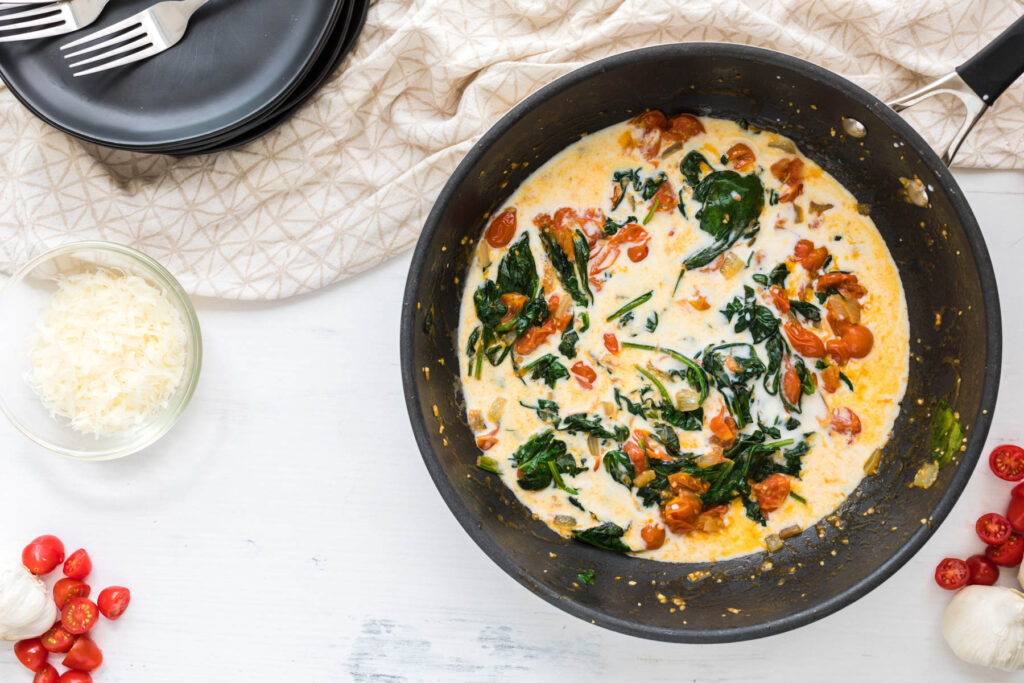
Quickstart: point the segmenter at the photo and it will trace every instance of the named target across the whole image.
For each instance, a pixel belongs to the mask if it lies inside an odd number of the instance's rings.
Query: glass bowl
[[[0,289],[0,389],[0,409],[18,430],[37,444],[62,455],[83,460],[106,460],[124,457],[151,445],[170,430],[188,405],[198,381],[202,360],[202,344],[199,323],[191,301],[176,279],[159,263],[139,251],[117,243],[98,241],[86,241],[62,245],[37,256],[19,269]],[[185,322],[186,332],[186,361],[184,377],[168,401],[141,424],[126,432],[98,437],[73,430],[68,419],[51,415],[27,380],[31,367],[29,353],[30,337],[41,314],[57,289],[57,276],[89,271],[100,267],[135,275],[164,291]]]

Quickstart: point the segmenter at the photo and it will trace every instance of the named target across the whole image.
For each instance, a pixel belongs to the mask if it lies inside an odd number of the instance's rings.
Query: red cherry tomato
[[[37,672],[33,679],[33,683],[59,683],[60,675],[55,667],[47,663],[44,667]]]
[[[999,574],[999,569],[989,558],[984,555],[978,554],[968,558],[966,562],[969,569],[969,583],[979,585],[992,585],[998,580]]]
[[[935,572],[935,578],[936,582],[941,588],[949,590],[955,590],[960,588],[967,584],[969,576],[969,572],[968,565],[962,560],[955,558],[945,558],[937,566]]]
[[[986,556],[996,564],[1005,567],[1015,567],[1019,565],[1024,557],[1024,536],[1014,533],[1012,533],[1007,541],[999,545],[986,548]]]
[[[94,627],[99,617],[99,612],[97,604],[86,598],[72,598],[63,608],[61,614],[61,623],[65,630],[72,634],[79,635],[86,633]]]
[[[1006,516],[1009,522],[1015,531],[1024,532],[1024,498],[1013,495],[1011,497]]]
[[[91,559],[88,554],[84,549],[78,549],[71,554],[64,563],[63,570],[64,575],[69,578],[83,580],[91,573],[92,567]]]
[[[976,523],[976,532],[983,542],[989,545],[998,545],[1006,541],[1009,537],[1012,530],[1010,523],[1007,518],[996,513],[987,513],[978,519]]]
[[[98,607],[103,616],[111,620],[117,620],[126,610],[130,601],[130,589],[119,586],[113,586],[104,589],[100,594],[98,598]]]
[[[89,598],[91,591],[91,587],[86,583],[77,579],[65,578],[56,582],[53,589],[53,595],[56,606],[61,610],[72,598]]]
[[[1024,482],[1015,486],[1011,491],[1011,496],[1015,498],[1024,498]]]
[[[36,575],[48,574],[64,561],[65,553],[63,544],[57,537],[50,535],[44,535],[35,539],[22,550],[22,561],[25,567],[32,573]]]
[[[93,679],[89,673],[78,671],[68,671],[59,677],[59,683],[93,683]]]
[[[81,636],[76,640],[74,645],[63,660],[62,663],[65,667],[81,671],[92,671],[100,666],[103,661],[103,656],[101,651],[92,639],[87,636]]]
[[[45,633],[40,638],[41,642],[44,648],[51,653],[65,653],[69,651],[75,642],[75,636],[67,632],[62,626],[60,622],[57,622]]]
[[[989,464],[996,476],[1007,481],[1019,481],[1024,478],[1024,449],[1014,445],[1001,445],[994,449],[990,455]]]
[[[39,638],[35,638],[17,642],[14,647],[14,651],[17,658],[25,667],[31,671],[36,672],[40,671],[46,664],[48,656],[48,652],[43,647]]]

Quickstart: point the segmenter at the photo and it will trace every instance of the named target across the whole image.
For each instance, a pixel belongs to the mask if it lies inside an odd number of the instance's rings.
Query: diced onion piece
[[[745,267],[745,263],[739,256],[732,252],[728,252],[724,257],[720,268],[720,271],[724,277],[731,278],[740,272]]]
[[[764,538],[767,549],[771,552],[775,552],[781,549],[784,545],[782,539],[777,534],[771,534]]]
[[[481,431],[486,429],[486,423],[480,411],[478,410],[470,410],[468,414],[468,419],[470,427],[475,431]]]
[[[492,261],[490,248],[485,239],[481,239],[477,248],[476,259],[477,263],[482,270],[488,268]]]
[[[588,449],[591,455],[595,458],[599,456],[600,452],[599,448],[600,446],[600,440],[592,434],[588,436],[587,443]]]
[[[645,486],[655,479],[657,474],[652,470],[646,470],[635,478],[633,483],[636,488],[641,488]]]
[[[499,422],[503,414],[505,408],[507,404],[507,400],[503,397],[497,397],[490,406],[487,413],[487,417],[494,423]]]
[[[138,276],[104,269],[61,277],[54,296],[38,321],[30,349],[31,370],[28,381],[51,413],[68,418],[74,430],[98,436],[122,433],[138,426],[166,404],[184,378],[187,353],[187,334],[185,322],[165,292]]]
[[[574,516],[564,515],[556,515],[554,518],[554,524],[557,526],[571,528],[577,526],[577,521]]]
[[[791,154],[795,154],[797,151],[792,141],[785,139],[780,139],[780,140],[768,142],[766,146]]]
[[[681,412],[689,412],[695,410],[700,407],[700,393],[690,388],[684,388],[676,392],[675,397],[676,409]]]
[[[791,525],[786,527],[779,531],[778,536],[782,539],[786,539],[791,538],[798,535],[802,532],[802,528],[798,525]]]
[[[829,296],[826,302],[826,307],[838,320],[859,323],[861,319],[861,307],[859,303],[856,299],[837,294],[834,294]]]

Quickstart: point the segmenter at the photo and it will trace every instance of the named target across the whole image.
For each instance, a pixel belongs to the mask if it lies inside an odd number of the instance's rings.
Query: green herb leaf
[[[594,583],[595,577],[595,571],[592,569],[588,569],[577,574],[577,578],[579,582],[586,585],[590,585]]]
[[[964,439],[964,430],[945,399],[941,399],[937,407],[932,422],[930,443],[933,459],[940,469],[945,467],[952,463],[957,453],[959,453]]]
[[[573,530],[573,535],[579,540],[605,550],[623,553],[634,552],[631,548],[624,543],[622,539],[625,533],[624,529],[612,522],[606,522],[598,526],[583,530]]]

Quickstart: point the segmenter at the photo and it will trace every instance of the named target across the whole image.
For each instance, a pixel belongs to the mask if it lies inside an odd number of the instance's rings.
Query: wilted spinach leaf
[[[626,531],[616,524],[611,522],[606,522],[598,526],[583,530],[573,530],[574,536],[579,540],[605,550],[624,553],[633,552],[633,550],[623,542],[622,538]]]
[[[526,490],[540,490],[546,488],[562,474],[574,475],[583,472],[586,468],[578,466],[572,454],[568,453],[566,445],[563,441],[554,438],[554,432],[550,430],[533,437],[517,449],[510,459],[510,463],[518,472],[517,485]]]
[[[694,199],[703,203],[696,216],[700,221],[701,230],[711,235],[715,240],[712,245],[688,257],[684,262],[687,269],[695,269],[706,265],[722,254],[743,237],[752,237],[758,229],[758,220],[764,208],[764,189],[760,179],[754,174],[742,175],[730,170],[712,172],[702,179],[694,190]]]

